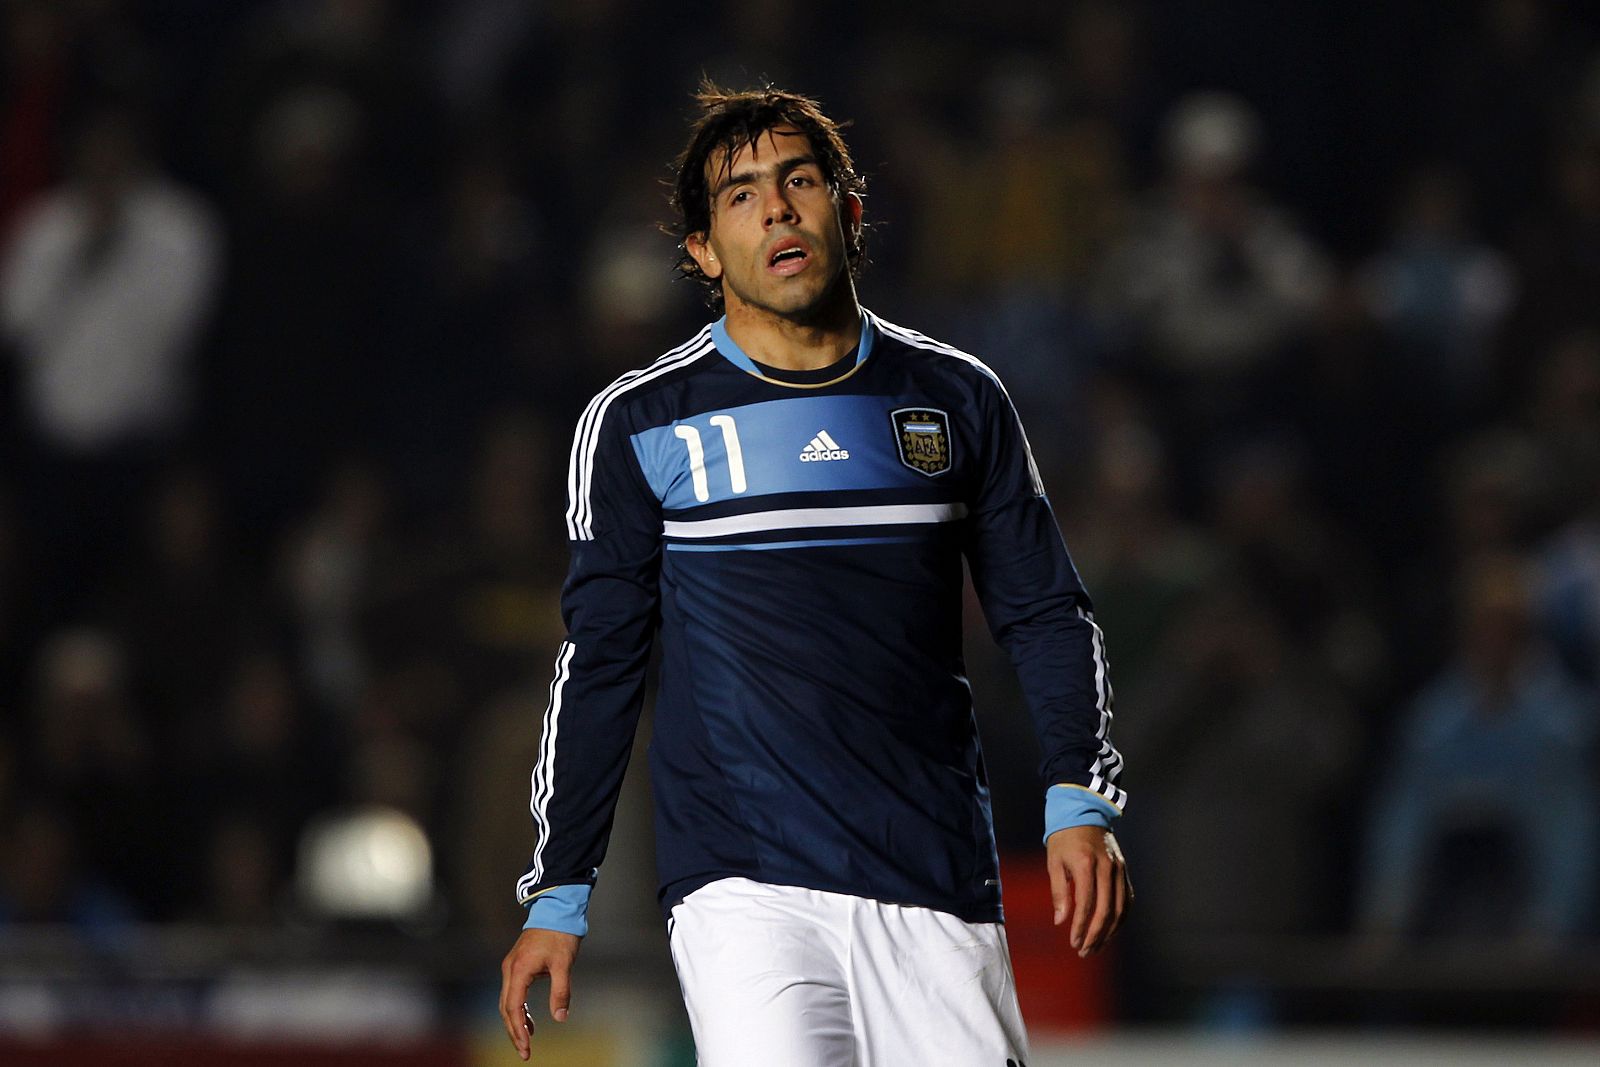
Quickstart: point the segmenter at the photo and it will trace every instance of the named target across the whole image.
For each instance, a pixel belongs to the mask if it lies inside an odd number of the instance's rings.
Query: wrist
[[[547,929],[582,937],[588,933],[587,912],[592,886],[585,884],[572,884],[552,887],[536,896],[529,903],[527,918],[522,929]]]
[[[1121,810],[1102,797],[1082,787],[1069,784],[1056,784],[1046,790],[1044,841],[1060,830],[1083,826],[1095,827],[1102,830],[1109,830],[1114,820],[1120,817]]]

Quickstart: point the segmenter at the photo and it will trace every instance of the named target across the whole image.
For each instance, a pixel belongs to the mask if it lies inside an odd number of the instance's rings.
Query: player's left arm
[[[989,628],[1016,668],[1043,751],[1041,770],[1046,785],[1045,836],[1056,924],[1071,920],[1071,944],[1084,956],[1099,950],[1120,925],[1132,898],[1126,865],[1111,828],[1125,807],[1127,795],[1120,785],[1123,761],[1110,736],[1113,699],[1103,634],[1094,620],[1093,607],[1066,549],[1016,412],[999,381],[985,374],[975,397],[977,470],[965,550]]]

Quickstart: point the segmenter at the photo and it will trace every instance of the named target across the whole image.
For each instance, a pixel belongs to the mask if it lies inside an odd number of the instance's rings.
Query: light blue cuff
[[[1069,785],[1053,785],[1046,791],[1044,840],[1059,830],[1079,826],[1095,826],[1110,830],[1112,821],[1121,816],[1121,811],[1113,804],[1086,789]]]
[[[528,916],[523,929],[548,929],[583,937],[588,933],[587,912],[592,886],[587,884],[559,885],[535,897],[530,903]]]

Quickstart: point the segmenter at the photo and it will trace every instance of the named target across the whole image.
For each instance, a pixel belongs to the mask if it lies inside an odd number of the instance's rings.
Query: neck
[[[728,292],[726,327],[729,335],[747,355],[761,363],[782,369],[801,371],[818,369],[835,363],[855,347],[860,339],[861,317],[853,287],[847,282],[835,290],[836,296],[802,316],[786,316],[739,300]]]

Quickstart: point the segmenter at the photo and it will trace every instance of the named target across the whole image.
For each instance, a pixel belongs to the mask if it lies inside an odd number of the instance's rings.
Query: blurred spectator
[[[1101,302],[1126,346],[1142,358],[1184,420],[1179,429],[1188,437],[1213,438],[1273,405],[1271,391],[1289,345],[1303,334],[1328,285],[1328,268],[1319,249],[1246,177],[1264,139],[1260,120],[1248,105],[1231,95],[1209,92],[1187,96],[1173,108],[1162,131],[1167,175],[1134,218],[1104,264],[1099,282]]]
[[[1375,799],[1362,878],[1362,927],[1388,937],[1444,936],[1523,937],[1548,944],[1585,931],[1593,909],[1599,823],[1592,761],[1597,715],[1596,697],[1566,673],[1530,630],[1530,571],[1522,558],[1500,554],[1476,557],[1464,568],[1458,588],[1460,618],[1457,648],[1451,663],[1417,696],[1406,715],[1386,781]]]
[[[657,339],[682,325],[683,305],[675,301],[674,275],[661,272],[660,264],[672,255],[672,243],[655,228],[659,215],[655,167],[636,163],[632,174],[618,175],[619,192],[593,217],[585,254],[577,276],[578,348],[588,354],[586,373],[608,380],[636,366],[640,352],[652,351]],[[541,392],[548,388],[561,389],[564,373],[547,365],[537,367]],[[541,409],[567,421],[578,407],[577,398],[565,394],[568,404],[558,412],[545,397],[537,396]],[[704,320],[696,313],[693,320],[697,329]]]
[[[483,432],[464,511],[465,526],[447,528],[438,540],[413,548],[420,558],[404,574],[397,574],[375,593],[366,630],[371,654],[386,670],[425,671],[469,707],[477,707],[509,690],[543,685],[541,651],[559,639],[560,621],[556,603],[563,561],[554,544],[561,535],[556,480],[562,468],[548,457],[565,453],[553,430],[527,411],[502,412]],[[449,715],[436,725],[455,732],[461,726]]]
[[[1537,210],[1541,172],[1548,145],[1557,129],[1564,103],[1577,80],[1583,36],[1561,31],[1556,11],[1561,7],[1542,0],[1478,0],[1473,11],[1461,12],[1456,24],[1457,39],[1438,69],[1436,101],[1431,109],[1441,150],[1463,163],[1474,187],[1480,192],[1495,235],[1503,237]]]
[[[1090,0],[1065,6],[1060,11],[1060,35],[1056,47],[1056,75],[1063,83],[1064,104],[1067,115],[1100,119],[1121,142],[1120,158],[1141,181],[1149,175],[1148,147],[1159,125],[1158,72],[1151,67],[1148,35],[1150,18],[1138,5],[1114,0]]]
[[[1544,491],[1533,517],[1545,529],[1567,521],[1590,505],[1600,481],[1600,326],[1576,330],[1561,336],[1531,368],[1527,402],[1519,413],[1544,475],[1540,488]]]
[[[494,95],[520,42],[539,12],[538,7],[521,0],[459,0],[440,6],[437,25],[431,37],[435,43],[432,59],[442,98],[460,112],[471,115],[491,105]]]
[[[144,132],[130,109],[114,106],[94,112],[77,137],[70,179],[29,207],[0,268],[0,327],[21,367],[22,418],[30,439],[29,515],[37,522],[53,593],[62,599],[60,618],[82,607],[94,582],[105,574],[108,552],[125,533],[139,492],[159,459],[184,430],[192,388],[190,358],[216,285],[221,238],[217,222],[197,196],[164,178],[147,155]]]
[[[1221,551],[1265,602],[1288,640],[1317,662],[1321,670],[1340,682],[1349,696],[1368,698],[1378,690],[1384,666],[1384,638],[1375,613],[1373,584],[1358,556],[1347,548],[1347,539],[1328,522],[1307,493],[1305,465],[1297,447],[1278,440],[1261,440],[1226,453],[1215,463],[1210,521]]]
[[[129,902],[85,867],[81,853],[85,841],[62,811],[42,803],[29,803],[3,824],[3,845],[0,849],[0,927],[17,924],[65,924],[84,934],[101,935],[127,929],[138,917]]]
[[[207,743],[189,765],[202,773],[196,795],[208,798],[207,810],[262,812],[278,844],[285,847],[318,805],[330,799],[333,756],[338,752],[337,739],[309,722],[293,680],[283,659],[268,650],[256,650],[241,658]]]
[[[70,181],[30,206],[6,259],[0,297],[4,328],[24,366],[28,419],[43,445],[56,452],[89,459],[123,448],[170,440],[180,429],[191,397],[188,360],[217,282],[220,231],[208,208],[192,193],[163,178],[147,154],[144,133],[132,111],[112,106],[94,114],[77,137]]]
[[[1452,653],[1461,605],[1456,585],[1467,562],[1480,557],[1520,552],[1528,548],[1540,502],[1547,499],[1550,474],[1526,434],[1507,427],[1483,430],[1457,446],[1447,459],[1439,463],[1439,502],[1432,519],[1433,536],[1395,572],[1397,610],[1392,645],[1400,663],[1398,697],[1415,691]]]
[[[320,480],[319,466],[361,440],[367,399],[381,384],[374,357],[380,325],[374,256],[385,245],[381,231],[382,194],[366,185],[363,171],[367,116],[356,99],[336,88],[309,86],[287,90],[250,117],[250,169],[240,188],[229,301],[224,310],[214,383],[213,438],[222,453],[224,481],[233,491],[228,504],[259,551],[276,542],[297,510],[307,506]]]
[[[313,814],[336,798],[337,755],[341,752],[340,736],[311,722],[284,660],[269,650],[256,650],[238,659],[228,690],[202,736],[193,738],[192,756],[177,768],[180,795],[192,812],[171,833],[185,843],[175,863],[187,907],[220,920],[261,923],[271,920],[270,908],[289,879],[292,844]]]
[[[260,606],[231,544],[213,475],[201,466],[180,462],[164,470],[145,497],[140,535],[120,562],[126,564],[107,589],[111,602],[106,617],[114,621],[127,646],[131,683],[147,716],[146,723],[169,765],[176,769],[205,754],[228,672]]]
[[[1137,690],[1159,666],[1166,634],[1194,596],[1211,585],[1223,558],[1210,530],[1185,520],[1175,508],[1170,464],[1165,449],[1145,416],[1139,396],[1124,383],[1102,378],[1093,392],[1095,447],[1082,499],[1075,493],[1059,505],[1074,559],[1096,604],[1096,615],[1115,654],[1115,683],[1124,690]]]
[[[373,391],[366,402],[374,422],[372,442],[393,469],[405,470],[403,505],[425,506],[453,491],[463,468],[470,462],[485,411],[510,402],[529,402],[566,417],[586,400],[565,383],[569,368],[554,368],[554,354],[567,346],[546,343],[541,335],[554,311],[553,289],[561,278],[537,204],[519,189],[505,148],[492,139],[463,146],[451,162],[442,194],[404,228],[385,281],[384,389]],[[665,287],[670,275],[659,270],[661,249],[656,247],[641,279],[633,261],[606,276],[598,288],[619,320],[653,321],[647,306],[663,302],[650,286]],[[638,351],[651,343],[630,330],[612,343],[631,342]],[[649,222],[636,219],[634,236],[652,237]]]
[[[1306,450],[1310,493],[1352,537],[1350,550],[1364,553],[1378,573],[1386,573],[1415,554],[1433,531],[1432,473],[1420,457],[1431,456],[1450,432],[1397,354],[1394,340],[1375,322],[1354,270],[1340,270],[1329,288],[1304,348],[1294,354],[1287,404],[1278,417],[1281,425],[1289,425]],[[1402,456],[1420,460],[1402,463]]]
[[[1071,449],[1069,433],[1084,402],[1082,381],[1100,360],[1102,344],[1088,314],[1084,294],[1094,266],[1121,224],[1125,182],[1116,131],[1094,115],[1065,115],[1051,68],[1024,55],[995,59],[978,95],[977,138],[960,142],[929,139],[924,146],[939,155],[914,171],[922,211],[933,224],[923,227],[915,261],[921,266],[915,282],[940,331],[959,338],[1001,374],[1030,431],[1030,441],[1046,464]]]
[[[1126,747],[1139,758],[1140,818],[1128,827],[1129,855],[1139,857],[1141,928],[1148,942],[1170,951],[1216,938],[1331,931],[1342,921],[1338,867],[1344,857],[1341,827],[1348,825],[1351,782],[1364,741],[1355,711],[1325,670],[1295,647],[1269,602],[1238,576],[1222,575],[1192,601],[1168,632],[1160,671],[1150,672],[1139,689],[1122,688],[1118,722]]]
[[[259,820],[243,814],[236,814],[217,821],[206,850],[205,891],[203,904],[197,916],[200,921],[230,926],[260,926],[272,923],[280,909],[286,881],[283,843]]]
[[[1480,411],[1494,380],[1490,355],[1494,332],[1515,296],[1514,281],[1504,257],[1477,238],[1467,223],[1466,191],[1458,175],[1436,167],[1415,173],[1403,194],[1390,244],[1364,268],[1364,294],[1375,317],[1392,335],[1408,372],[1416,377],[1415,392],[1430,397],[1436,414],[1457,422],[1467,413]]]
[[[359,629],[386,553],[385,528],[389,510],[388,492],[377,472],[370,466],[351,459],[335,468],[328,479],[322,500],[290,540],[284,558],[285,597],[298,644],[299,669],[321,707],[349,719],[371,674]]]
[[[1538,370],[1529,418],[1543,467],[1551,471],[1553,483],[1546,514],[1555,530],[1539,544],[1536,559],[1539,575],[1537,602],[1540,625],[1569,669],[1591,686],[1600,684],[1600,333],[1586,329],[1563,339]]]
[[[166,816],[154,774],[153,751],[144,719],[129,697],[124,648],[111,634],[85,629],[54,634],[41,648],[36,695],[28,725],[29,733],[24,775],[31,796],[52,798],[73,838],[72,848],[91,852],[93,868],[136,902],[141,913],[157,913],[168,887],[165,881],[167,857],[160,836],[152,831]]]
[[[1531,198],[1539,212],[1515,233],[1512,249],[1522,281],[1520,300],[1508,323],[1501,355],[1501,376],[1513,385],[1525,379],[1528,352],[1543,351],[1572,329],[1600,329],[1594,294],[1600,290],[1600,119],[1576,125],[1548,149],[1552,159],[1546,194]]]
[[[448,761],[438,758],[449,749],[431,744],[430,730],[440,729],[439,720],[460,707],[449,678],[435,672],[394,670],[376,679],[366,692],[357,735],[348,760],[342,794],[354,806],[375,805],[398,810],[424,827],[430,838],[438,836],[438,794],[445,785],[440,776]]]
[[[4,250],[13,219],[20,208],[47,187],[53,175],[66,88],[66,28],[59,6],[39,0],[0,5],[0,254]]]
[[[1591,687],[1600,685],[1600,480],[1589,494],[1587,510],[1562,527],[1542,546],[1537,556],[1538,576],[1537,610],[1541,631],[1547,635],[1567,670]]]
[[[0,658],[0,704],[10,703],[13,697],[21,692],[26,676],[26,653],[31,651],[34,636],[29,616],[34,587],[33,576],[26,557],[27,550],[15,502],[5,485],[0,484],[0,647],[12,650],[12,654]]]

